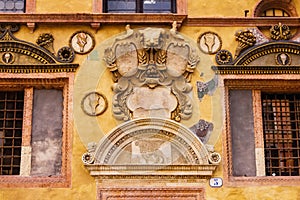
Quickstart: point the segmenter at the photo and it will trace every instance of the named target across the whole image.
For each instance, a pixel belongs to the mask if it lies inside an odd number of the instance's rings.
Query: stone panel
[[[232,148],[233,176],[256,176],[255,151],[254,128],[253,113],[252,98],[252,94],[251,90],[230,90],[230,118],[231,130]]]
[[[32,127],[32,138],[31,142],[32,148],[32,162],[31,175],[41,175],[45,176],[54,175],[61,175],[62,155],[62,124],[63,102],[63,98],[62,91],[53,89],[49,90],[42,89],[40,90],[34,90],[34,95]]]
[[[158,200],[156,199],[163,200],[204,200],[204,189],[202,188],[193,188],[191,187],[187,188],[183,188],[177,187],[179,188],[99,188],[98,191],[97,199],[106,200]]]

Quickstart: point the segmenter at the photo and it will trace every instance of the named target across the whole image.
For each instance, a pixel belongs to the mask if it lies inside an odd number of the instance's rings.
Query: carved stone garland
[[[127,24],[126,29],[126,34],[120,36],[116,38],[112,46],[106,49],[104,57],[108,67],[112,73],[114,82],[113,90],[115,94],[113,98],[113,114],[117,119],[126,121],[131,119],[143,117],[160,117],[172,119],[177,121],[190,118],[192,113],[192,107],[191,100],[188,95],[192,88],[190,83],[191,75],[194,71],[196,66],[200,59],[195,52],[195,48],[190,45],[183,37],[176,32],[176,27],[169,30],[158,28],[148,28],[140,30],[132,30]]]

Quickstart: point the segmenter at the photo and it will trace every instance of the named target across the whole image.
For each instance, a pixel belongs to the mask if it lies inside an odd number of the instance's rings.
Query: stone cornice
[[[173,14],[152,14],[130,13],[123,14],[113,13],[115,14],[107,13],[94,14],[86,13],[80,13],[64,14],[60,13],[40,14],[31,13],[33,14],[22,13],[24,14],[0,14],[0,23],[15,23],[26,24],[30,30],[34,30],[37,24],[55,24],[53,25],[62,24],[71,24],[80,25],[84,24],[89,25],[97,31],[102,24],[118,24],[122,23],[127,24],[166,24],[171,26],[174,21],[176,21],[178,26],[182,24],[187,17],[187,15]]]
[[[79,65],[77,64],[52,64],[42,65],[44,64],[36,65],[1,65],[0,63],[0,73],[51,73],[70,72],[75,72]]]
[[[167,24],[171,25],[173,21],[177,21],[178,26],[184,24],[188,26],[202,26],[225,27],[230,27],[235,26],[239,27],[258,26],[269,26],[272,24],[277,24],[280,22],[289,26],[299,26],[300,22],[300,17],[267,17],[269,18],[261,17],[188,17],[188,15],[178,14],[161,14],[127,13],[126,14],[118,13],[110,14],[112,13],[68,13],[64,14],[58,13],[41,14],[35,13],[28,13],[16,14],[9,13],[5,14],[0,14],[0,23],[17,23],[26,24],[30,29],[34,29],[37,24],[76,24],[80,25],[85,24],[89,25],[96,29],[97,29],[103,24],[116,24],[121,23],[128,24]]]
[[[214,73],[222,75],[225,74],[230,74],[235,75],[242,74],[246,75],[263,74],[300,74],[300,66],[251,66],[233,65],[224,65],[220,66],[212,66],[212,69],[216,72]]]
[[[94,164],[90,165],[85,163],[85,167],[89,170],[91,176],[98,178],[120,178],[124,179],[129,178],[134,178],[132,177],[138,178],[138,177],[143,179],[152,178],[157,178],[161,179],[164,178],[171,179],[169,178],[187,177],[202,178],[207,177],[211,177],[213,173],[218,165],[211,164],[203,165],[104,165]]]
[[[198,17],[192,18],[194,17],[188,17],[186,21],[186,25],[191,26],[203,26],[224,27],[232,27],[236,26],[238,27],[259,26],[270,26],[273,24],[277,24],[280,22],[283,24],[290,26],[299,26],[300,22],[300,18],[298,17],[245,17]]]

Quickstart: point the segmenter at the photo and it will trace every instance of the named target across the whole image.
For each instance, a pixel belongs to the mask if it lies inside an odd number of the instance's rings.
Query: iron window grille
[[[262,96],[263,128],[264,132],[264,140],[265,162],[266,176],[298,176],[300,173],[300,102],[300,94],[271,94],[263,93]]]
[[[24,91],[7,91],[5,92],[0,92],[0,175],[18,175],[20,171],[21,152],[22,140],[22,129],[23,117],[24,95]]]

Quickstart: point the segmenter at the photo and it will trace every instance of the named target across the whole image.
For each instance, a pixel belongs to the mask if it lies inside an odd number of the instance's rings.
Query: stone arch
[[[111,165],[116,164],[197,164],[209,164],[208,159],[209,153],[201,141],[187,128],[180,124],[170,120],[157,118],[141,118],[124,123],[117,127],[108,134],[108,136],[101,140],[95,153],[95,164],[107,164]],[[149,160],[145,159],[148,155]],[[158,161],[152,160],[156,158]]]
[[[120,178],[124,179],[141,178],[160,178],[158,179],[186,177],[190,176],[200,178],[208,177],[212,176],[213,172],[219,164],[221,160],[220,154],[213,152],[209,152],[201,141],[189,129],[182,125],[171,120],[160,118],[138,118],[140,119],[131,120],[120,125],[114,129],[105,137],[101,139],[94,153],[93,148],[89,148],[89,152],[84,154],[82,158],[86,168],[89,170],[91,175],[98,178]]]

